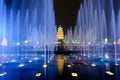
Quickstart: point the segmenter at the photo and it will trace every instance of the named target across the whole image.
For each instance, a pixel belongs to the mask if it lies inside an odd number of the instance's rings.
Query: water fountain
[[[54,51],[55,45],[54,43],[57,41],[56,36],[57,31],[55,24],[55,17],[53,7],[53,0],[28,0],[30,1],[25,0],[21,0],[18,2],[16,2],[20,0],[9,0],[11,1],[11,4],[6,2],[8,0],[0,0],[0,45],[1,43],[0,47],[2,55],[5,55],[4,59],[5,58],[6,58],[10,61],[8,62],[16,63],[17,61],[19,69],[20,68],[26,66],[27,63],[32,64],[33,62],[40,61],[41,57],[43,58],[43,61],[41,61],[42,66],[44,69],[44,79],[46,80],[46,75],[47,61],[50,62],[50,51]],[[1,66],[6,62],[0,61]],[[42,54],[43,56],[44,57],[40,56]],[[41,54],[39,54],[39,50],[40,52]],[[12,59],[12,60],[9,59],[13,58]],[[31,53],[32,51],[32,55]],[[7,54],[7,58],[6,56]],[[1,59],[1,55],[0,57]],[[19,5],[16,5],[17,4]]]
[[[53,6],[53,0],[48,1],[48,2],[44,0],[45,1],[41,1],[37,0],[33,3],[36,5],[32,7],[32,4],[33,0],[30,0],[28,5],[25,6],[24,4],[28,2],[22,0],[21,6],[16,10],[14,6],[15,6],[13,3],[9,10],[8,7],[6,7],[5,0],[1,0],[3,1],[0,1],[0,18],[1,16],[0,23],[1,27],[0,36],[0,40],[2,43],[3,38],[6,38],[8,42],[8,45],[13,45],[19,43],[19,45],[24,45],[24,41],[26,40],[30,43],[28,44],[32,46],[36,45],[36,42],[39,41],[41,47],[46,46],[47,41],[53,43],[50,45],[54,46],[54,42],[56,41],[56,33],[55,20]],[[14,0],[10,2],[14,2],[12,3],[16,2]],[[38,5],[39,2],[42,5]],[[52,21],[51,19],[52,17]],[[45,8],[42,8],[43,7]]]
[[[42,51],[42,54],[44,54],[44,59],[43,66],[45,70],[44,69],[45,76],[46,74],[47,61],[50,62],[49,56],[50,58],[50,52],[48,51],[54,51],[55,45],[54,43],[57,41],[56,36],[57,30],[56,32],[55,19],[53,7],[53,0],[48,0],[50,1],[44,0],[31,0],[28,2],[26,1],[28,0],[21,0],[20,6],[16,6],[17,2],[16,0],[11,0],[11,6],[5,2],[7,1],[5,0],[0,0],[0,43],[1,41],[0,49],[2,46],[2,55],[6,54],[8,59],[10,56],[13,57],[16,55],[18,56],[13,60],[11,60],[9,61],[14,62],[18,61],[19,63],[18,67],[24,67],[25,65],[25,60],[27,60],[27,62],[32,63],[34,59],[35,61],[39,60],[39,55],[41,55],[36,52],[38,51]],[[33,52],[34,54],[29,55],[31,54],[28,52]],[[17,60],[17,58],[19,55],[19,60]],[[47,50],[48,52],[48,59],[47,56]],[[24,5],[28,3],[29,3],[28,5]],[[9,56],[8,54],[9,51]],[[33,5],[34,3],[34,7]],[[29,58],[30,56],[30,60]]]
[[[117,65],[118,67],[120,63],[118,60],[119,59],[120,37],[120,33],[119,31],[120,27],[119,23],[120,19],[120,8],[119,8],[114,7],[115,3],[115,1],[113,0],[108,1],[102,0],[84,0],[84,3],[80,5],[80,10],[79,8],[77,19],[77,23],[73,32],[70,28],[67,32],[65,39],[67,40],[71,43],[69,44],[73,43],[69,41],[73,41],[76,41],[80,43],[77,45],[78,51],[80,51],[81,57],[86,59],[86,55],[87,55],[87,59],[91,64],[91,66],[97,66],[101,65],[102,67],[103,70],[105,65],[106,60],[112,66],[110,66],[108,71],[106,72],[102,72],[103,74],[105,73],[110,75],[114,75],[115,74],[116,80],[118,80],[118,69]],[[113,66],[116,68],[115,73],[113,73],[110,69],[114,67]],[[102,77],[104,78],[104,74]],[[72,45],[70,45],[71,46],[72,48]],[[117,6],[119,7],[119,5]],[[73,44],[75,44],[74,42]]]
[[[104,61],[104,59],[106,55],[104,53],[106,52],[105,48],[109,48],[107,50],[107,52],[111,53],[110,56],[113,52],[114,53],[115,63],[116,65],[117,63],[117,58],[119,49],[117,47],[119,44],[119,30],[118,32],[119,28],[120,10],[115,10],[114,6],[114,2],[115,1],[111,0],[108,2],[107,2],[103,0],[99,1],[100,0],[84,0],[84,3],[80,5],[80,8],[78,12],[77,22],[76,26],[74,30],[74,32],[70,32],[72,31],[70,30],[69,29],[66,35],[66,38],[69,40],[75,40],[81,43],[78,45],[81,46],[83,45],[83,41],[85,43],[86,47],[81,48],[87,50],[87,44],[89,47],[89,42],[91,46],[90,51],[88,51],[88,53],[89,53],[94,50],[96,50],[93,52],[97,52],[100,57],[101,55],[101,61]],[[113,46],[112,50],[110,50],[109,46]],[[70,35],[70,33],[73,33],[73,37],[72,35]],[[106,4],[109,4],[109,6],[104,5]],[[86,55],[86,53],[87,51],[84,51]],[[115,13],[119,12],[118,14]],[[72,37],[71,39],[68,38]],[[81,49],[80,47],[79,51]]]
[[[77,41],[81,43],[79,44],[78,48],[79,47],[79,49],[77,49],[83,52],[81,53],[83,57],[86,54],[88,54],[88,57],[96,58],[96,57],[100,58],[100,60],[103,64],[106,61],[110,62],[110,65],[112,60],[117,67],[119,64],[118,60],[119,56],[119,41],[120,35],[119,37],[120,31],[119,33],[120,25],[119,27],[120,15],[120,9],[115,7],[114,8],[115,1],[113,0],[108,1],[102,0],[84,0],[84,3],[80,5],[80,8],[78,12],[77,21],[76,28],[75,26],[74,32],[70,32],[70,30],[68,30],[68,33],[66,35],[66,39],[70,40],[76,40]],[[118,76],[116,76],[116,80],[118,80]],[[73,33],[73,36],[70,35],[70,33]],[[115,74],[117,75],[117,68]],[[83,41],[85,45],[83,46]],[[69,38],[69,37],[73,37],[70,39]],[[80,48],[80,45],[83,48]],[[107,6],[105,5],[108,4]],[[108,71],[107,73],[109,73]],[[112,74],[114,74],[113,72]],[[94,55],[96,56],[93,56]]]

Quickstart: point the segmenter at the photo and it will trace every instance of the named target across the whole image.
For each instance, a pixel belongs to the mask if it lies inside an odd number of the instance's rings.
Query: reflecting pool
[[[55,53],[51,51],[52,52],[46,52],[46,58],[47,62],[45,66],[44,63],[44,52],[36,52],[36,54],[32,53],[32,52],[26,56],[24,53],[18,54],[20,55],[14,54],[7,55],[9,54],[0,55],[0,80],[119,80],[120,78],[120,58],[116,59],[118,60],[118,64],[115,64],[115,62],[114,57],[112,57],[112,53],[108,53],[111,54],[111,55],[107,55],[107,53],[105,58],[102,58],[99,54],[91,55],[94,53],[89,53],[89,57],[88,55],[84,55],[84,53],[77,52],[73,52],[68,54],[63,53],[59,54]]]

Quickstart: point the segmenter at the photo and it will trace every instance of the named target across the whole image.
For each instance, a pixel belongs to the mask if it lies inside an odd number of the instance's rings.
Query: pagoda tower
[[[64,34],[63,29],[60,24],[57,31],[57,37],[58,41],[60,41],[64,40]]]

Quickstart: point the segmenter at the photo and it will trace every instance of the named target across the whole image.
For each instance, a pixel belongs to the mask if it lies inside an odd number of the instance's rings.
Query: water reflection
[[[59,75],[62,75],[64,67],[64,56],[62,55],[58,55],[57,62],[58,69]]]
[[[35,56],[32,54],[28,55],[27,59],[26,57],[25,59],[25,55],[21,54],[20,53],[19,57],[15,55],[6,55],[6,57],[3,57],[0,62],[0,75],[0,80],[70,80],[68,79],[75,80],[120,80],[119,76],[120,74],[120,65],[116,66],[115,64],[114,66],[114,61],[111,60],[111,58],[107,59],[104,58],[104,61],[100,61],[101,58],[100,58],[96,56],[92,56],[88,58],[87,56],[81,55],[82,53],[76,53],[72,54],[65,55],[61,54],[51,54],[49,55],[50,59],[50,62],[45,65],[43,65],[44,63],[44,58],[43,54],[38,54]],[[46,61],[48,59],[47,55],[46,57]]]
[[[110,63],[105,63],[105,67],[106,71],[110,71]]]

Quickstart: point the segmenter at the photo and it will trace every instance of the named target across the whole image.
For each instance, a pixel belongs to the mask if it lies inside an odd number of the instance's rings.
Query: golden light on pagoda
[[[62,29],[61,24],[58,28],[57,35],[57,39],[59,40],[63,40],[64,38],[63,27]]]

